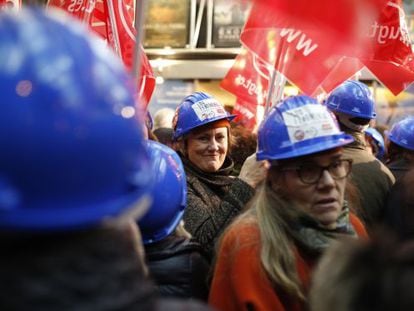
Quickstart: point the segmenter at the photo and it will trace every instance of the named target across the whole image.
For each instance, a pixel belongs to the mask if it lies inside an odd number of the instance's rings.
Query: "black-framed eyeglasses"
[[[302,182],[306,184],[315,184],[319,181],[323,173],[326,169],[330,173],[331,177],[336,180],[342,179],[348,176],[351,171],[352,165],[352,159],[340,159],[333,162],[327,166],[322,166],[312,163],[308,163],[304,164],[294,167],[286,168],[282,168],[281,171],[287,171],[291,170],[295,171]]]

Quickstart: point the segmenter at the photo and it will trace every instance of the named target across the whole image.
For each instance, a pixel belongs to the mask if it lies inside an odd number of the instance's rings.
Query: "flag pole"
[[[116,22],[115,13],[113,5],[114,5],[112,1],[106,1],[106,7],[108,11],[108,17],[109,15],[111,29],[113,40],[114,45],[114,49],[117,55],[122,59],[122,55],[120,46],[119,35],[117,26]]]
[[[286,78],[275,68],[278,68],[282,60],[281,59],[285,55],[284,51],[285,46],[284,41],[280,41],[280,44],[278,45],[276,58],[270,81],[270,87],[269,85],[265,106],[264,116],[268,116],[267,115],[270,109],[273,105],[273,103],[277,103],[282,97],[284,87],[286,82]],[[275,98],[273,98],[276,83],[278,86]],[[284,60],[282,64],[284,66]]]
[[[276,79],[276,76],[279,75],[278,71],[275,69],[273,69],[270,80],[269,89],[268,87],[268,92],[265,104],[264,116],[267,116],[268,112],[272,105],[272,96],[274,91],[274,87]]]
[[[132,71],[132,75],[138,82],[141,74],[141,44],[143,35],[144,13],[146,9],[146,0],[135,0],[135,27],[136,33],[134,51],[133,64]]]

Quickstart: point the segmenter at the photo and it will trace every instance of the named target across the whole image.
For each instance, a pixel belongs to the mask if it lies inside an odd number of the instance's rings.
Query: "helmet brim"
[[[282,150],[275,155],[258,152],[257,155],[257,160],[277,160],[293,158],[312,154],[336,148],[341,147],[353,142],[354,138],[350,135],[346,134],[339,134],[339,135],[323,137],[318,138],[319,142],[314,142],[313,141],[311,145],[307,145],[307,140],[300,143],[296,143],[294,148],[286,148],[285,152]]]

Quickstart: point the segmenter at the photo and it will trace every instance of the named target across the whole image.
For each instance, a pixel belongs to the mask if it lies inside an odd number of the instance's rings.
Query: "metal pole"
[[[207,31],[206,36],[207,38],[206,43],[207,49],[211,49],[212,47],[212,38],[213,20],[213,9],[214,3],[213,5],[213,0],[208,0],[207,11]]]
[[[267,115],[269,110],[272,105],[272,96],[274,89],[275,82],[276,80],[276,76],[279,74],[275,68],[272,72],[272,73],[270,81],[268,88],[268,92],[266,100],[265,107],[264,116],[266,116]]]
[[[144,13],[146,9],[146,0],[136,0],[135,7],[135,28],[136,32],[134,52],[132,75],[134,77],[139,81],[140,76],[141,72],[141,44],[143,35]]]
[[[109,16],[112,34],[114,45],[114,49],[117,55],[122,59],[122,55],[120,47],[119,36],[116,21],[114,9],[112,0],[107,0],[109,1],[106,1],[108,12],[108,16]]]
[[[195,32],[196,14],[197,14],[196,9],[196,4],[197,6],[196,0],[191,0],[190,19],[189,44],[188,46],[191,48],[194,46],[192,46],[194,39]]]
[[[206,3],[206,0],[201,0],[197,15],[196,23],[193,39],[190,45],[191,48],[195,48],[197,44],[200,32],[201,24],[205,7]]]

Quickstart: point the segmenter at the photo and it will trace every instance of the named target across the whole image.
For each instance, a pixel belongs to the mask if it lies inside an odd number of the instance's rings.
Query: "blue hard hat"
[[[398,145],[402,147],[410,150],[414,150],[414,117],[410,116],[394,124],[388,134],[389,140]]]
[[[370,127],[365,130],[365,134],[371,137],[377,146],[378,147],[378,151],[376,155],[377,158],[381,160],[384,158],[386,150],[385,145],[385,143],[383,137],[379,131],[374,128]]]
[[[209,94],[202,92],[196,92],[186,97],[176,110],[176,114],[173,121],[174,129],[174,139],[177,139],[188,133],[192,130],[198,127],[223,119],[228,119],[230,122],[236,115],[230,115],[218,101]]]
[[[2,13],[0,17],[0,91],[2,98],[0,109],[0,186],[0,228],[8,230],[69,230],[98,225],[103,221],[129,213],[136,215],[144,213],[145,206],[136,202],[150,197],[152,180],[150,160],[143,136],[142,128],[143,120],[134,103],[134,83],[118,58],[101,40],[90,35],[84,25],[67,15],[50,10],[46,12],[39,9],[24,9],[17,15]]]
[[[258,132],[258,143],[257,160],[275,160],[291,158],[307,155],[342,146],[352,142],[353,137],[340,131],[335,117],[330,113],[326,107],[318,103],[316,99],[303,95],[297,96],[289,97],[273,108],[262,123]]]
[[[181,159],[175,151],[163,144],[153,141],[148,141],[148,145],[152,161],[151,171],[155,178],[153,201],[149,210],[145,215],[138,223],[142,236],[144,244],[148,244],[156,242],[168,236],[175,230],[183,216],[186,205],[187,194],[186,177]]]
[[[362,82],[352,80],[348,80],[333,90],[325,102],[330,111],[339,112],[356,117],[367,119],[373,119],[376,117],[375,104],[372,94],[368,87]]]

